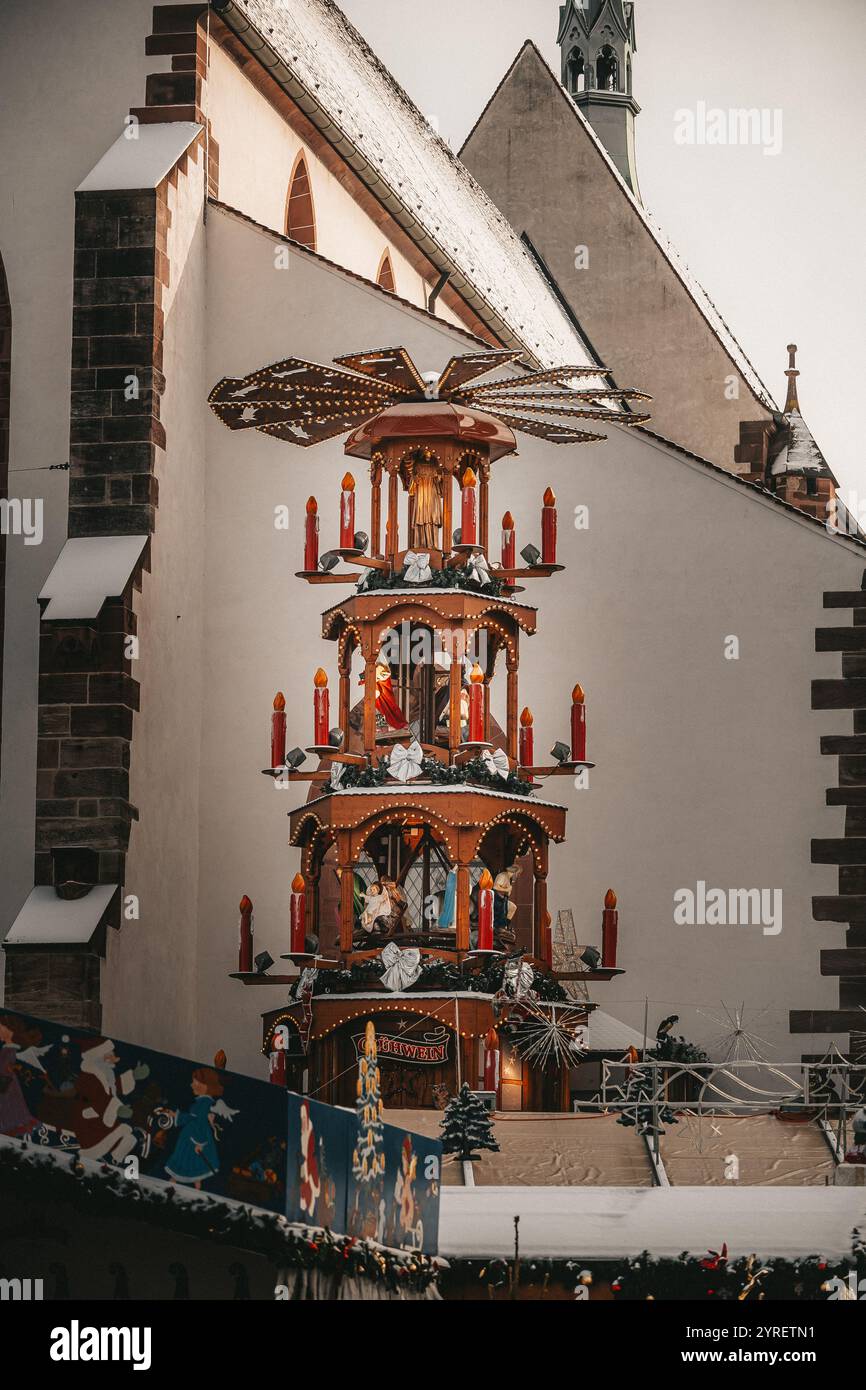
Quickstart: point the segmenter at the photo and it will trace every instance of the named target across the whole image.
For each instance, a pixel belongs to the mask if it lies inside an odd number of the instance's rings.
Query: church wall
[[[387,247],[394,271],[396,294],[424,308],[428,289],[421,276],[277,111],[250,83],[230,57],[212,42],[208,86],[210,108],[220,150],[219,199],[279,233],[285,232],[286,198],[295,158],[303,150],[310,177],[315,211],[318,253],[375,282],[383,252]],[[450,321],[460,320],[441,302],[436,313]]]
[[[207,698],[203,682],[204,554],[206,521],[204,423],[208,385],[202,347],[205,335],[206,229],[202,218],[204,161],[200,154],[166,191],[172,219],[168,237],[169,283],[163,292],[165,389],[161,412],[167,448],[156,452],[159,505],[151,548],[151,569],[137,598],[139,656],[133,670],[140,683],[140,710],[135,716],[130,765],[130,798],[141,814],[131,833],[124,892],[137,898],[138,917],[123,921],[120,933],[110,932],[103,976],[103,1026],[109,1033],[126,1034],[162,1049],[195,1055],[199,846],[199,801],[201,778],[207,795],[219,794],[213,780],[213,760],[202,767],[201,712]]]
[[[33,885],[34,807],[36,768],[36,695],[39,613],[35,598],[66,539],[68,474],[61,471],[18,472],[65,462],[69,457],[70,364],[73,281],[74,189],[122,130],[124,118],[157,60],[144,57],[144,38],[150,27],[153,5],[142,0],[94,0],[84,7],[53,0],[35,6],[27,0],[9,0],[3,5],[0,83],[7,119],[0,124],[0,246],[8,278],[14,323],[10,423],[10,496],[42,500],[44,536],[40,545],[24,545],[21,536],[7,538],[5,655],[3,669],[3,741],[0,756],[0,826],[3,868],[0,878],[0,938],[5,933]],[[63,54],[50,68],[50,83],[45,84],[46,54]],[[98,72],[99,82],[81,80],[85,72]]]
[[[654,428],[664,436],[733,471],[740,419],[770,418],[767,410],[760,405],[623,192],[576,110],[534,49],[527,47],[461,151],[462,160],[519,233],[526,231],[565,294],[600,358],[614,373],[619,385],[643,389],[654,395]],[[578,247],[588,248],[588,267],[575,269]],[[738,397],[726,399],[726,390],[733,376]]]
[[[562,450],[522,436],[519,458],[496,464],[492,486],[492,530],[506,507],[518,518],[518,547],[538,538],[540,497],[547,483],[558,493],[563,574],[527,585],[526,601],[539,604],[539,635],[522,643],[520,702],[533,708],[539,750],[567,736],[570,690],[579,679],[588,693],[590,789],[557,778],[542,793],[570,810],[567,843],[551,850],[550,904],[574,911],[579,940],[599,942],[602,895],[612,885],[620,896],[620,981],[590,991],[600,1006],[642,1030],[645,993],[650,997],[650,1023],[678,1011],[683,1031],[708,1042],[722,1030],[704,1015],[745,1001],[754,1030],[773,1041],[779,1059],[824,1047],[826,1040],[787,1036],[788,1008],[835,1006],[836,982],[819,976],[818,950],[842,943],[843,927],[811,924],[811,894],[833,891],[833,870],[810,865],[810,837],[841,833],[842,812],[822,805],[831,772],[817,751],[821,733],[842,732],[851,716],[810,711],[810,681],[837,674],[833,656],[813,652],[824,588],[859,588],[864,552],[649,438],[614,430],[606,444]],[[256,1016],[283,1001],[285,986],[261,987],[254,993],[227,978],[237,956],[237,903],[244,891],[255,901],[256,947],[277,956],[287,947],[289,883],[299,857],[287,848],[287,811],[305,798],[303,783],[280,792],[259,772],[267,763],[269,709],[277,688],[287,694],[289,745],[310,741],[312,674],[322,664],[336,685],[335,647],[319,640],[321,611],[343,594],[340,586],[305,586],[296,580],[304,502],[312,491],[320,502],[322,550],[334,540],[339,482],[347,464],[338,439],[306,452],[253,433],[233,434],[208,417],[207,592],[202,750],[200,931],[197,970],[199,1055],[224,1047],[232,1065],[262,1076]],[[292,353],[323,360],[363,343],[406,343],[422,366],[441,366],[461,341],[298,252],[280,280],[267,237],[222,214],[209,214],[208,383]],[[710,886],[783,889],[783,931],[766,937],[758,927],[678,927],[673,924],[673,893],[702,879]],[[352,463],[359,485],[359,525],[366,527],[364,467]],[[570,521],[577,505],[589,506],[589,530],[576,531]],[[274,507],[289,506],[290,530],[274,530]],[[739,636],[740,660],[725,661],[724,641]],[[493,713],[504,718],[504,690],[496,690]]]

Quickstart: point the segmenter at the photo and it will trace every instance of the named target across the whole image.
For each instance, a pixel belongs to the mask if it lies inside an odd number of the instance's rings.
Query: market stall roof
[[[446,1258],[513,1258],[514,1249],[514,1218],[518,1215],[522,1258],[618,1259],[641,1254],[645,1249],[658,1257],[677,1257],[684,1251],[702,1255],[726,1242],[732,1259],[758,1252],[762,1258],[822,1255],[831,1261],[850,1257],[852,1228],[863,1223],[866,1212],[866,1191],[855,1187],[811,1187],[743,1188],[727,1187],[632,1188],[628,1187],[447,1187],[442,1191],[440,1214],[440,1254]]]

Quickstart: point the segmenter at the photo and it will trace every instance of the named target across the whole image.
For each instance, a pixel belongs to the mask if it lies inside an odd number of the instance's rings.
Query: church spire
[[[798,399],[797,382],[800,373],[796,366],[796,356],[798,349],[796,344],[788,344],[787,349],[789,356],[789,364],[785,374],[788,380],[787,395],[783,414],[788,414],[793,411],[799,412],[800,408]]]
[[[561,78],[563,86],[595,130],[622,176],[636,197],[640,198],[634,150],[634,118],[641,111],[632,94],[632,60],[636,47],[633,5],[625,0],[567,0],[560,8],[558,42],[561,52]]]

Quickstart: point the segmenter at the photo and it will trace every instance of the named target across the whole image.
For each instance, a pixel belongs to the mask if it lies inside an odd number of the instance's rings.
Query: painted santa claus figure
[[[95,1159],[109,1158],[120,1163],[136,1145],[136,1136],[128,1122],[132,1114],[131,1108],[122,1100],[134,1090],[136,1083],[147,1078],[150,1070],[146,1063],[140,1063],[116,1076],[115,1069],[120,1060],[110,1039],[86,1039],[82,1046],[80,1073],[76,1083],[75,1119],[72,1126],[79,1144],[81,1157]]]

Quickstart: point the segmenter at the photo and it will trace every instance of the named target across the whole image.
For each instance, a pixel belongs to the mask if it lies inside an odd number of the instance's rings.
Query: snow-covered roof
[[[527,350],[542,366],[595,364],[590,350],[560,305],[534,260],[514,230],[332,0],[213,0],[216,11],[272,72],[274,76],[435,265],[451,271],[451,283],[484,321],[507,340]]]
[[[303,809],[308,809],[330,796],[339,797],[397,795],[422,793],[426,797],[440,794],[447,795],[462,794],[498,798],[513,795],[504,788],[500,791],[466,783],[429,784],[411,780],[405,783],[387,783],[371,787],[347,787],[334,789],[305,803]],[[525,803],[528,809],[540,806],[561,810],[567,809],[558,804],[529,795],[519,794],[520,805]]]
[[[642,1051],[645,1044],[644,1036],[628,1025],[600,1009],[595,1008],[589,1016],[587,1027],[587,1048],[591,1051],[620,1052],[624,1053],[630,1046]]]
[[[34,887],[15,919],[5,939],[5,945],[62,945],[85,944],[90,941],[101,922],[117,889],[117,885],[96,885],[83,897],[71,900],[59,898],[51,885]]]
[[[787,472],[806,473],[829,473],[829,468],[812,434],[799,411],[795,409],[788,412],[784,416],[789,432],[787,445],[782,448],[772,464],[772,474],[779,475]]]
[[[769,410],[779,410],[769,391],[710,296],[686,264],[677,250],[626,182],[594,128],[565,90],[543,55],[531,40],[527,40],[494,92],[464,143],[465,148],[493,100],[527,50],[531,50],[547,71],[571,109],[575,121],[581,124],[587,136],[593,143],[623,195],[630,202],[635,213],[652,237],[756,397]]]
[[[862,1224],[866,1210],[866,1194],[861,1187],[592,1187],[477,1187],[444,1187],[441,1194],[439,1242],[440,1254],[446,1258],[473,1257],[513,1257],[514,1217],[520,1216],[520,1247],[523,1258],[618,1259],[648,1251],[655,1255],[675,1257],[684,1251],[702,1255],[726,1241],[732,1258],[757,1252],[763,1257],[800,1257],[818,1253],[834,1261],[850,1256],[852,1227]]]
[[[202,130],[203,126],[190,122],[166,122],[162,123],[130,125],[113,143],[77,188],[77,192],[150,189],[158,186]]]
[[[43,615],[47,620],[96,618],[107,598],[121,595],[128,585],[148,540],[148,535],[134,536],[104,536],[71,538],[66,541],[39,594],[39,600],[50,599]]]

